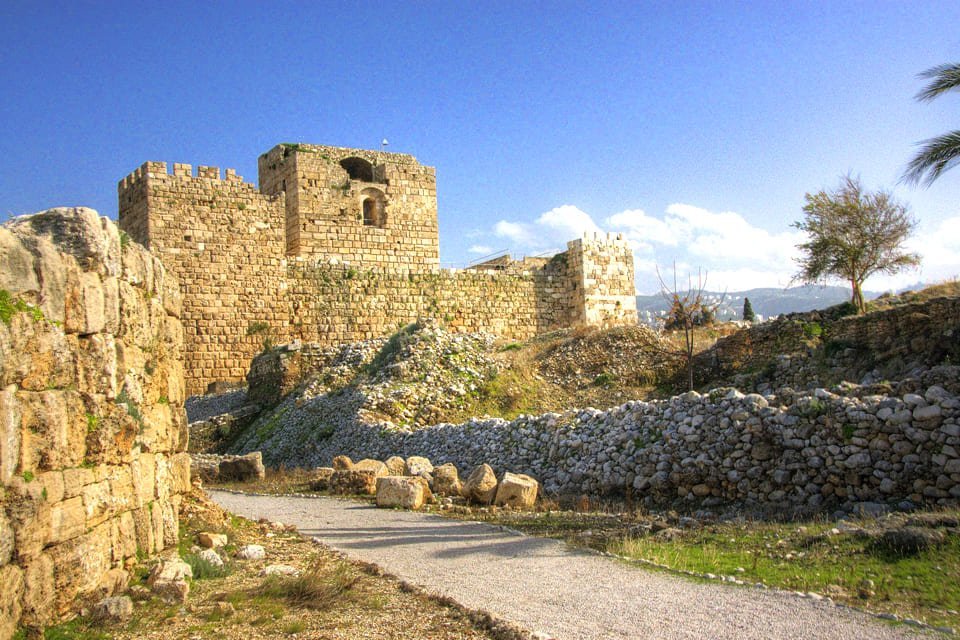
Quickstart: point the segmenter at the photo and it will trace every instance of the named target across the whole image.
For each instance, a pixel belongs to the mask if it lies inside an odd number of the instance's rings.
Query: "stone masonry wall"
[[[288,255],[315,256],[358,265],[387,268],[429,270],[439,267],[439,241],[437,215],[435,169],[420,164],[410,155],[302,144],[281,144],[262,155],[258,160],[261,188],[265,194],[286,194],[286,229],[287,251]],[[368,199],[381,204],[383,218],[372,224],[364,224],[363,202]],[[353,178],[343,164],[358,166]]]
[[[125,568],[141,553],[152,554],[177,543],[180,496],[190,488],[182,360],[181,301],[177,283],[149,251],[122,238],[115,224],[89,209],[56,209],[13,219],[0,229],[0,637],[9,638],[18,624],[39,628],[71,612],[81,601],[110,595],[129,580]]]
[[[633,324],[637,322],[636,299],[633,258],[628,242],[619,234],[615,235],[609,234],[604,238],[595,233],[567,243],[574,280],[577,284],[574,293],[576,297],[573,306],[576,314],[572,324],[584,324],[596,326],[610,326],[620,324]]]
[[[291,320],[284,294],[286,269],[283,196],[264,196],[229,168],[224,180],[216,167],[199,167],[195,176],[190,165],[174,164],[173,176],[167,173],[167,163],[149,162],[119,183],[120,228],[152,251],[181,282],[186,349],[187,391],[190,395],[202,393],[210,381],[243,379],[251,357],[262,349],[267,326],[276,337],[284,336]],[[142,220],[149,209],[149,222]]]

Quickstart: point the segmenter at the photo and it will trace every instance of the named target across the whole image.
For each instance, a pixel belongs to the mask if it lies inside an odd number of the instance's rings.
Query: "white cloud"
[[[657,267],[665,278],[673,279],[673,264],[677,265],[678,279],[685,282],[689,272],[696,280],[698,267],[707,273],[707,285],[710,290],[738,291],[758,287],[787,287],[797,270],[798,244],[804,241],[806,235],[791,227],[776,232],[755,225],[738,213],[730,211],[715,212],[688,204],[678,202],[668,206],[661,216],[651,215],[638,208],[621,211],[604,219],[601,228],[590,215],[573,205],[562,205],[540,215],[532,222],[517,222],[502,220],[495,225],[493,232],[496,237],[509,240],[514,252],[538,253],[550,248],[564,247],[566,241],[581,237],[584,232],[601,232],[605,229],[623,233],[633,246],[638,290],[646,294],[658,290]],[[907,244],[908,249],[921,253],[923,261],[921,269],[890,276],[877,276],[867,281],[866,288],[872,290],[899,288],[921,281],[933,282],[960,275],[960,215],[942,221],[933,228],[916,234]]]
[[[523,246],[528,246],[534,242],[534,236],[528,224],[511,222],[504,220],[497,222],[494,228],[494,232],[496,236],[506,238],[518,245]]]
[[[483,255],[487,255],[492,254],[494,250],[490,246],[484,245],[473,245],[469,247],[468,252],[472,254]]]
[[[572,205],[562,205],[540,215],[536,223],[548,231],[553,239],[562,242],[582,237],[584,233],[602,233],[600,228],[587,213]]]
[[[934,283],[960,276],[960,215],[942,220],[935,228],[919,231],[905,242],[905,249],[920,254],[922,263],[918,269],[904,271],[894,275],[879,275],[869,278],[864,287],[869,290],[895,290],[921,282]]]

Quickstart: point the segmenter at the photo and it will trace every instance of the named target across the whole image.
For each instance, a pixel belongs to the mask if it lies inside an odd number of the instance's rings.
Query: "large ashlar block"
[[[21,444],[21,431],[20,427],[21,413],[16,395],[17,385],[10,385],[0,391],[0,483],[7,484],[16,472],[19,464]]]
[[[0,638],[12,638],[22,614],[22,600],[24,589],[23,569],[15,565],[0,566]]]
[[[53,560],[54,566],[55,601],[58,613],[62,614],[70,610],[77,596],[91,593],[97,588],[104,573],[110,569],[112,559],[111,524],[107,522],[95,527],[87,533],[50,548],[49,553]]]
[[[51,505],[51,532],[50,541],[56,544],[81,535],[86,530],[86,511],[82,497],[77,496]]]
[[[55,600],[54,559],[47,553],[43,553],[24,566],[24,584],[23,613],[22,624],[41,627],[50,623],[55,618],[53,604]]]
[[[50,390],[37,393],[29,392],[19,392],[18,397],[21,414],[21,468],[27,470],[59,469],[78,466],[83,462],[86,449],[85,443],[87,428],[84,406],[77,391],[67,390]]]

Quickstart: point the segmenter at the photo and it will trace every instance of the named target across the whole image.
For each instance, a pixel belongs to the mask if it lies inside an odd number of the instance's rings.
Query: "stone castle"
[[[511,259],[505,256],[464,269],[440,269],[435,168],[422,165],[411,155],[305,144],[280,144],[258,157],[259,190],[228,168],[222,178],[219,168],[175,163],[171,175],[164,162],[147,162],[118,183],[120,228],[131,238],[149,248],[180,281],[182,290],[187,394],[203,393],[210,382],[242,380],[251,359],[266,343],[298,340],[335,345],[383,336],[424,315],[435,316],[449,328],[460,331],[489,331],[511,339],[524,339],[554,329],[584,324],[605,325],[637,322],[632,251],[622,236],[590,236],[568,242],[566,251],[549,258]]]

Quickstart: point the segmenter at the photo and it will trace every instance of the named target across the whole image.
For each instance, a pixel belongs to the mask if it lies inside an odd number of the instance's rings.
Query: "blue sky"
[[[581,2],[228,3],[10,2],[0,3],[0,127],[0,218],[61,205],[87,205],[115,218],[117,181],[147,159],[231,167],[255,183],[257,155],[282,141],[374,148],[386,136],[391,151],[406,152],[437,168],[442,263],[460,266],[489,250],[531,255],[558,248],[584,230],[624,232],[634,243],[639,291],[656,290],[654,266],[705,267],[711,289],[784,286],[790,277],[804,193],[835,185],[850,170],[872,188],[890,188],[911,206],[921,225],[911,246],[925,255],[921,271],[867,282],[874,290],[960,275],[960,169],[946,174],[928,190],[896,185],[918,141],[959,127],[960,93],[921,105],[912,99],[922,85],[915,74],[934,65],[960,60],[960,2]]]

